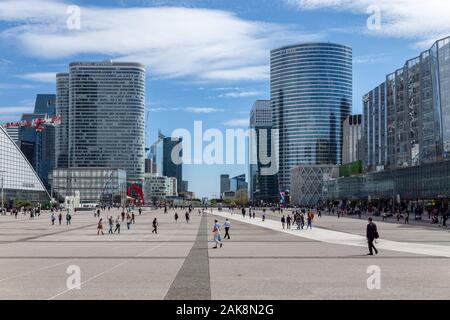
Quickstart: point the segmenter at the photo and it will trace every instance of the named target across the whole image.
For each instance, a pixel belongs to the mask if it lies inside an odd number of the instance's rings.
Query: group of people
[[[306,228],[312,229],[312,223],[314,219],[314,215],[313,211],[304,209],[302,210],[295,211],[292,213],[292,217],[288,214],[286,218],[284,215],[281,218],[282,229],[291,229],[292,224],[297,226],[297,230],[304,229],[305,223],[305,219],[307,223]]]
[[[222,240],[221,231],[221,226],[218,221],[217,218],[214,222],[213,230],[212,230],[214,238],[215,244],[216,245],[212,248],[215,249],[222,248],[223,244],[223,239],[227,239],[231,239],[230,236],[229,231],[231,227],[231,223],[228,218],[225,220],[224,225],[225,233],[224,237]]]
[[[114,234],[116,233],[120,234],[121,228],[121,223],[126,222],[127,229],[130,230],[132,224],[135,224],[135,213],[128,207],[122,207],[122,211],[120,215],[114,220],[112,215],[108,217],[108,223],[109,227],[108,234]],[[99,207],[94,213],[94,217],[98,217],[99,219],[97,226],[97,235],[104,234],[103,229],[103,218],[99,217],[101,212]],[[142,212],[141,208],[139,208],[139,214],[143,213]],[[115,230],[114,228],[115,225]]]

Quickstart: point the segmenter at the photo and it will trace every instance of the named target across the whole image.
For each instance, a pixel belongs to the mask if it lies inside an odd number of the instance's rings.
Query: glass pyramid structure
[[[35,171],[21,151],[4,129],[0,125],[0,189],[2,186],[2,179],[3,181],[3,198],[5,207],[11,207],[13,204],[15,199],[26,200],[35,203],[39,202],[42,203],[50,200],[49,195],[40,179]]]

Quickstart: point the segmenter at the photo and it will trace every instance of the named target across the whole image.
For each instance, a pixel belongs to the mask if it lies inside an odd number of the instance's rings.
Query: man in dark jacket
[[[375,254],[378,254],[378,251],[373,244],[374,240],[378,238],[377,226],[376,225],[373,221],[371,217],[369,217],[368,220],[369,222],[367,226],[366,232],[366,236],[368,241],[368,245],[369,251],[368,255],[373,255],[373,249],[375,252]]]

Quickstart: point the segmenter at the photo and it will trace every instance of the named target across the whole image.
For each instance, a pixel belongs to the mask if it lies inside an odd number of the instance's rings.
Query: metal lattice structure
[[[333,165],[316,165],[312,166],[308,165],[294,167],[291,171],[291,199],[294,204],[310,206],[318,204],[319,202],[323,200],[323,182],[325,177],[338,175],[337,174],[338,167]]]

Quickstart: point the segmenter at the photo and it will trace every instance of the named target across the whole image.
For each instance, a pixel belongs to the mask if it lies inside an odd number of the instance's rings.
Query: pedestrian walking
[[[218,247],[219,244],[221,249],[223,245],[223,244],[221,241],[220,226],[217,219],[216,221],[215,219],[215,223],[213,228],[214,240],[216,244],[216,246],[212,248],[215,249],[219,248]]]
[[[118,232],[116,233],[120,234],[120,229],[121,225],[120,218],[119,215],[116,219],[116,227],[114,231],[114,233]]]
[[[405,224],[409,224],[409,215],[410,215],[408,211],[405,216],[404,223]]]
[[[101,220],[99,220],[97,228],[98,230],[97,234],[100,235],[100,231],[103,236],[104,234],[103,229],[103,225],[102,218],[99,219]]]
[[[291,229],[291,217],[288,213],[288,215],[286,219],[287,229]]]
[[[176,224],[179,218],[178,214],[176,213],[178,212],[175,212],[174,217]]]
[[[366,255],[373,255],[373,251],[375,251],[375,254],[378,254],[378,250],[376,248],[373,243],[375,240],[379,238],[379,236],[376,225],[371,217],[369,217],[368,220],[368,224],[366,230],[366,235],[368,242],[369,253]]]
[[[59,224],[60,226],[62,222],[62,213],[60,212],[58,216]]]
[[[224,239],[228,238],[229,240],[230,238],[229,232],[231,225],[231,224],[229,220],[230,219],[226,219],[226,221],[224,223],[225,234]]]
[[[130,230],[131,223],[132,223],[131,219],[131,215],[128,213],[126,217],[126,219],[127,229]]]
[[[286,221],[284,214],[281,219],[282,228],[285,229],[285,225]]]
[[[309,211],[307,218],[307,230],[308,228],[312,229],[313,214],[310,212]]]
[[[189,212],[187,212],[185,213],[186,223],[189,223],[190,217],[190,216]]]
[[[153,228],[152,233],[158,234],[157,233],[158,223],[157,218],[154,218],[153,222],[152,223]]]
[[[132,224],[135,224],[135,215],[133,211],[131,214],[131,220]]]
[[[54,213],[52,213],[51,218],[52,225],[54,225],[55,221],[55,217]]]
[[[113,229],[114,223],[113,218],[111,215],[108,220],[109,227],[108,234],[113,234]]]

